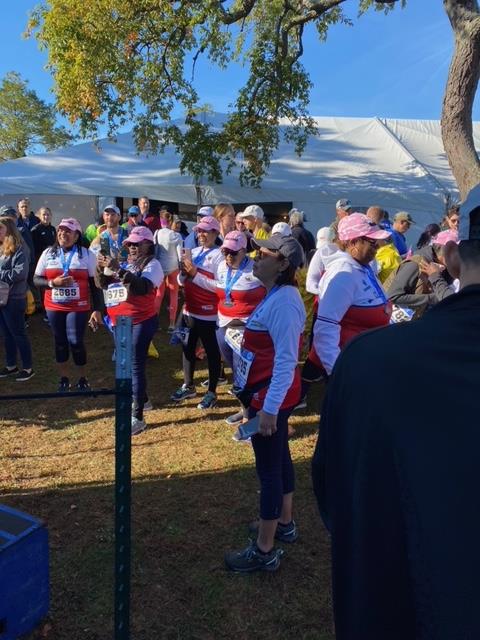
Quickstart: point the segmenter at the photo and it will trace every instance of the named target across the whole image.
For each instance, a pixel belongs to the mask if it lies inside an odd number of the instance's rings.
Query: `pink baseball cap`
[[[226,248],[234,251],[238,251],[242,249],[246,249],[247,245],[247,239],[244,233],[234,230],[228,233],[227,233],[222,244],[222,248]]]
[[[220,226],[218,220],[212,216],[204,216],[199,223],[195,226],[193,228],[194,231],[215,231],[220,232]]]
[[[148,241],[153,243],[153,235],[151,231],[148,227],[142,226],[135,226],[130,233],[128,237],[124,240],[122,244],[125,245],[131,243],[139,243],[144,241]]]
[[[382,229],[370,221],[368,217],[361,213],[355,212],[341,219],[338,224],[338,237],[343,242],[356,239],[361,237],[365,237],[377,240],[383,240],[389,237],[391,233]]]
[[[58,225],[58,228],[63,227],[68,229],[72,231],[77,231],[81,234],[82,232],[82,228],[79,222],[74,218],[64,218],[66,219],[62,219]]]
[[[449,242],[452,241],[458,244],[459,240],[458,233],[456,230],[452,230],[448,230],[442,231],[432,238],[432,244],[445,245]]]

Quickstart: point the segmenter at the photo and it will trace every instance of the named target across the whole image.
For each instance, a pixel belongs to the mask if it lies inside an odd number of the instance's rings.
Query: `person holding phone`
[[[215,292],[193,281],[193,274],[197,272],[213,281],[218,264],[223,259],[216,240],[221,229],[218,220],[212,216],[204,216],[193,230],[198,234],[199,246],[193,249],[186,249],[183,254],[179,282],[184,288],[185,303],[183,311],[182,321],[188,337],[183,344],[183,368],[184,384],[171,395],[171,400],[177,403],[196,396],[194,381],[194,375],[196,360],[196,348],[199,338],[202,342],[207,356],[209,374],[207,391],[197,408],[205,411],[216,406],[216,389],[221,371],[221,356],[216,337],[218,299]]]
[[[90,323],[101,323],[102,295],[94,283],[95,267],[95,257],[91,251],[82,246],[82,230],[78,221],[72,217],[61,220],[57,228],[56,239],[52,247],[47,248],[41,255],[37,264],[34,276],[34,285],[44,289],[44,306],[54,338],[55,348],[55,357],[60,375],[58,392],[68,392],[71,388],[68,362],[70,353],[77,370],[78,380],[75,386],[76,390],[90,390],[86,374],[87,355],[84,340],[85,329],[90,318]],[[94,310],[91,314],[90,297],[92,298]]]
[[[275,571],[280,565],[281,551],[275,547],[275,540],[293,544],[297,538],[297,528],[293,516],[294,471],[288,444],[288,419],[300,398],[301,381],[297,364],[306,316],[305,309],[296,284],[296,271],[304,261],[302,246],[294,238],[276,234],[265,240],[254,239],[253,244],[258,253],[252,274],[261,281],[266,291],[266,296],[249,317],[245,329],[240,356],[239,377],[243,383],[243,390],[238,396],[244,404],[249,404],[249,418],[258,417],[258,432],[251,438],[260,485],[260,519],[250,525],[250,531],[256,535],[256,540],[243,549],[227,553],[225,559],[227,568],[236,572]]]
[[[133,229],[128,238],[123,241],[123,245],[128,251],[127,261],[120,261],[100,252],[97,257],[96,282],[103,289],[108,316],[115,330],[117,318],[121,316],[131,317],[133,326],[132,377],[133,407],[131,429],[134,436],[147,429],[143,414],[147,396],[146,363],[148,348],[158,326],[158,317],[155,305],[156,289],[162,284],[164,277],[161,265],[154,257],[153,233],[147,227],[139,225]]]

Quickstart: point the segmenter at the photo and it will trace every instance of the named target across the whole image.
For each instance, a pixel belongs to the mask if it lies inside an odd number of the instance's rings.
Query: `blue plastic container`
[[[0,504],[0,640],[15,640],[21,635],[32,631],[48,612],[49,606],[49,576],[48,531],[42,522],[29,515]]]

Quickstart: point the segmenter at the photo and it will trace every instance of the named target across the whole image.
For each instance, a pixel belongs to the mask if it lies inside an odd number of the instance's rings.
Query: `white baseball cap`
[[[275,224],[272,228],[271,234],[279,234],[283,237],[287,237],[292,235],[292,231],[291,228],[286,222],[280,221]]]

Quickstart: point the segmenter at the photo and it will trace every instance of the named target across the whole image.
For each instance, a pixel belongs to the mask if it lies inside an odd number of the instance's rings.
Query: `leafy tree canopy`
[[[161,151],[166,144],[173,144],[182,158],[180,169],[195,177],[221,181],[221,160],[226,160],[228,171],[241,160],[240,182],[257,185],[268,166],[270,157],[279,144],[279,120],[286,117],[291,124],[286,135],[300,154],[304,150],[308,135],[315,131],[314,121],[308,114],[309,96],[312,82],[302,63],[304,29],[310,24],[317,30],[319,41],[325,40],[330,25],[336,23],[351,24],[342,9],[343,0],[98,0],[91,2],[72,0],[47,0],[31,14],[29,29],[47,49],[59,107],[86,136],[98,135],[99,126],[107,123],[109,136],[132,121],[137,148],[153,152]],[[215,66],[224,69],[234,62],[247,66],[249,78],[241,89],[222,129],[216,130],[198,116],[205,109],[194,83],[195,64],[200,55],[206,57],[212,66],[212,82]],[[356,0],[360,14],[373,7],[388,12],[395,2]],[[184,109],[186,127],[177,127],[170,114],[180,106]]]
[[[66,145],[73,140],[73,136],[67,132],[64,127],[56,126],[57,111],[53,105],[49,105],[39,98],[35,92],[28,88],[28,83],[17,73],[11,72],[6,74],[0,85],[0,158],[4,160],[18,158],[24,156],[29,152],[41,148],[49,150]]]

